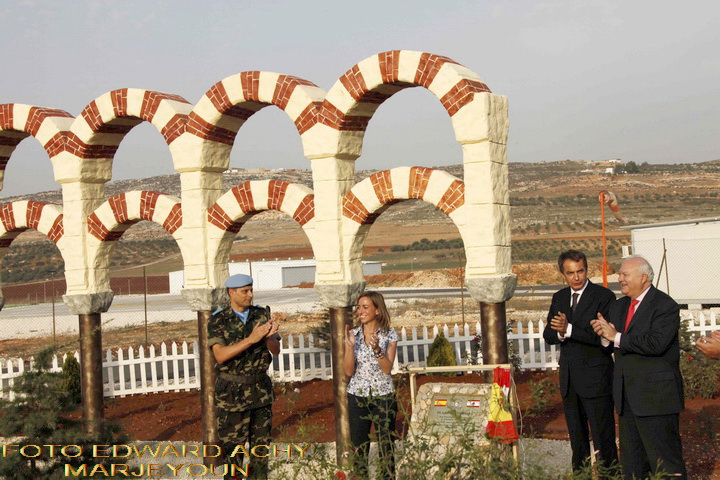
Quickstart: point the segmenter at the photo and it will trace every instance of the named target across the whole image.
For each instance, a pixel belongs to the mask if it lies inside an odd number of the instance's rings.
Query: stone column
[[[65,295],[63,298],[71,313],[79,316],[80,348],[80,355],[84,428],[87,433],[95,437],[100,435],[104,420],[104,414],[102,360],[101,313],[106,312],[112,302],[113,292],[109,291],[82,295]]]
[[[214,401],[215,391],[215,360],[208,346],[208,334],[207,325],[212,313],[217,307],[228,303],[228,299],[224,288],[209,289],[183,289],[182,294],[191,309],[197,313],[197,321],[200,364],[200,378],[202,441],[204,445],[217,445],[219,440],[218,435],[216,406]],[[217,465],[220,458],[209,457],[204,459],[206,465]]]
[[[517,276],[513,274],[467,279],[466,284],[471,296],[480,303],[483,364],[489,364],[508,363],[509,359],[505,302],[513,295],[517,281]]]
[[[315,288],[323,304],[329,309],[331,328],[331,344],[333,376],[333,392],[335,400],[334,410],[335,418],[336,444],[336,458],[338,466],[344,469],[350,467],[350,455],[352,448],[349,425],[349,417],[347,397],[347,388],[348,380],[344,370],[345,348],[345,325],[352,326],[352,307],[364,289],[365,282],[348,285],[316,285]]]

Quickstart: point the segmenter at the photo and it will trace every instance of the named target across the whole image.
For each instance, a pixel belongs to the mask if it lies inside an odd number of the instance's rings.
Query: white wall
[[[290,286],[296,286],[303,282],[315,282],[316,264],[315,259],[301,259],[299,260],[279,260],[243,262],[233,262],[228,264],[229,275],[241,274],[252,275],[254,290],[275,290]],[[184,271],[169,272],[170,293],[179,295],[184,283]],[[364,276],[382,274],[382,267],[380,262],[363,262],[363,272]]]
[[[720,221],[700,223],[653,227],[632,230],[633,252],[648,258],[655,272],[654,286],[668,293],[680,304],[697,304],[720,303],[720,284],[718,280],[720,269]],[[663,257],[663,239],[665,240],[666,256],[666,263],[661,273],[660,269]]]

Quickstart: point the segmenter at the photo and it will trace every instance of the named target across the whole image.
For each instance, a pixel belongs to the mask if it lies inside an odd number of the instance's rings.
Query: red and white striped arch
[[[126,230],[139,221],[144,220],[154,222],[162,226],[169,233],[173,236],[182,224],[182,210],[180,200],[176,197],[151,191],[132,191],[115,195],[101,205],[91,214],[87,218],[88,231],[93,237],[102,242],[108,242],[118,240]]]
[[[400,167],[378,172],[358,183],[342,198],[343,225],[342,232],[348,243],[350,258],[361,258],[363,246],[371,225],[390,205],[409,199],[420,199],[435,206],[446,214],[453,222],[464,239],[465,221],[463,213],[465,201],[463,181],[446,172],[423,167]],[[358,262],[354,267],[361,268]]]
[[[283,212],[291,217],[304,229],[311,228],[314,217],[314,196],[311,189],[303,185],[277,180],[266,180],[262,181],[248,181],[233,188],[220,197],[216,203],[208,210],[208,223],[225,232],[237,233],[245,222],[253,215],[265,210],[275,210]]]
[[[74,118],[67,112],[61,110],[20,104],[0,104],[0,190],[2,186],[6,166],[14,150],[21,141],[29,136],[34,136],[47,152],[49,156],[63,141],[65,133],[70,127]]]
[[[202,97],[188,117],[186,132],[203,139],[228,145],[233,143],[237,133],[246,120],[259,110],[269,105],[274,105],[283,110],[301,133],[314,124],[317,113],[325,95],[324,91],[311,82],[297,77],[270,72],[249,71],[228,77],[217,83]]]
[[[426,88],[438,98],[448,113],[452,117],[467,105],[472,102],[476,93],[490,92],[489,88],[480,77],[465,67],[446,57],[421,52],[396,50],[377,54],[359,63],[346,72],[327,93],[319,122],[337,130],[364,131],[370,119],[380,105],[394,94],[405,88],[419,86]]]
[[[343,198],[342,202],[343,210],[343,216],[357,225],[368,225],[373,223],[385,207],[403,200],[412,199],[421,199],[435,206],[451,218],[454,212],[464,204],[464,185],[463,181],[443,171],[422,167],[400,167],[378,172],[355,185]]]
[[[57,244],[62,240],[64,232],[62,208],[58,205],[35,201],[17,201],[0,206],[0,248],[7,248],[18,235],[29,229],[35,230],[45,235]]]
[[[184,132],[188,115],[192,109],[192,105],[180,96],[161,92],[138,89],[119,89],[107,93],[97,98],[84,108],[80,115],[75,119],[67,136],[65,148],[76,156],[85,159],[113,158],[120,143],[131,129],[143,121],[151,123],[163,136],[168,146]]]

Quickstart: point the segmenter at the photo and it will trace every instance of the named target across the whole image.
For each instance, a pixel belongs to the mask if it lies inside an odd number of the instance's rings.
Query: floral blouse
[[[385,374],[380,367],[371,347],[365,343],[362,330],[362,326],[350,330],[354,334],[356,339],[354,348],[355,362],[355,371],[351,378],[347,388],[348,393],[357,396],[365,397],[370,396],[388,395],[394,392],[393,382],[390,374]],[[398,341],[398,336],[394,329],[390,329],[386,332],[378,331],[379,342],[379,346],[383,354],[387,354],[387,349],[390,344]]]

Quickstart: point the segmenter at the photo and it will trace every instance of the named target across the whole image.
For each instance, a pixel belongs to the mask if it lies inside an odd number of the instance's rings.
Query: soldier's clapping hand
[[[269,326],[270,324],[270,329],[266,337],[270,337],[274,335],[278,332],[279,328],[279,323],[281,323],[277,320],[270,320],[268,324]]]
[[[248,337],[253,343],[256,343],[268,336],[271,329],[271,323],[267,321],[267,323],[255,325],[252,332]]]

